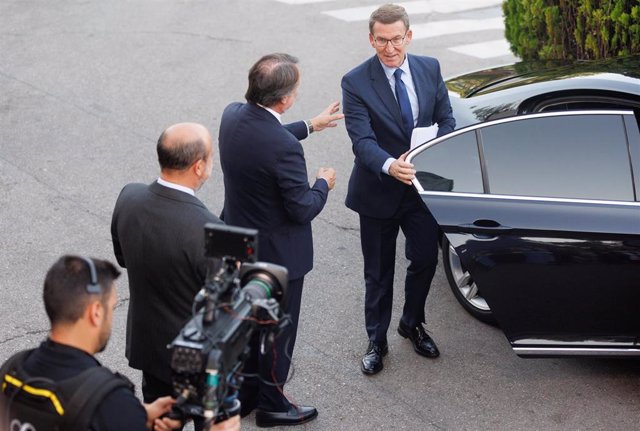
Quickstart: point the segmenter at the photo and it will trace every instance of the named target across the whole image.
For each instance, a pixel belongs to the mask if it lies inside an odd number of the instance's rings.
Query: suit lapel
[[[419,65],[418,59],[411,55],[408,55],[409,63],[414,86],[417,95],[419,108],[418,119],[416,127],[421,127],[430,126],[432,122],[425,123],[425,114],[427,111],[427,93],[426,91],[428,83],[424,68]]]
[[[395,98],[383,69],[377,56],[374,56],[370,61],[370,74],[373,88],[381,99],[384,107],[386,107],[393,116],[397,125],[402,129],[402,119],[399,106]]]

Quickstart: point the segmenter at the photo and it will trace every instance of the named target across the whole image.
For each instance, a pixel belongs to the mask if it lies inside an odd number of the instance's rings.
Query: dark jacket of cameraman
[[[90,368],[102,366],[92,355],[73,347],[64,345],[47,339],[27,357],[23,365],[24,369],[29,375],[51,379],[55,382],[73,377]],[[99,404],[95,410],[90,423],[90,430],[95,431],[147,430],[146,424],[147,415],[145,410],[130,388],[120,387],[110,392]]]

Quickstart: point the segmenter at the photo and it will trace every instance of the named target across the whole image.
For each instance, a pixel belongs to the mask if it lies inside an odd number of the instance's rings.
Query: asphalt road
[[[297,104],[285,115],[285,120],[309,118],[340,97],[340,76],[374,53],[367,40],[367,21],[339,19],[325,11],[370,6],[371,1],[353,0],[315,2],[263,0],[212,1],[198,0],[76,0],[1,0],[0,5],[0,357],[2,361],[17,350],[37,345],[47,334],[48,324],[41,301],[42,282],[47,268],[64,252],[114,259],[109,230],[111,212],[120,188],[128,182],[152,182],[158,175],[154,144],[162,129],[173,123],[192,120],[207,125],[216,137],[221,112],[228,102],[243,100],[248,67],[263,54],[280,50],[299,56],[302,78]],[[364,330],[362,264],[356,215],[343,205],[353,159],[346,130],[343,126],[311,136],[304,144],[310,176],[321,166],[333,166],[338,171],[338,182],[323,213],[314,222],[316,267],[307,277],[292,381],[285,388],[293,401],[317,406],[321,414],[304,430],[538,430],[637,429],[640,367],[636,360],[556,359],[521,359],[514,355],[501,331],[472,319],[459,307],[448,288],[442,269],[438,269],[427,304],[428,326],[443,355],[434,361],[420,357],[394,332],[402,301],[402,289],[398,289],[384,372],[369,378],[359,372],[359,360],[368,344]],[[495,1],[417,2],[427,8],[412,16],[412,24],[441,29],[435,23],[449,21],[446,32],[414,40],[409,51],[439,57],[445,76],[514,60],[509,53],[481,57],[482,47],[456,49],[469,44],[502,39],[502,31],[492,27],[464,33],[472,24],[453,20],[489,20],[501,16]],[[128,368],[124,354],[124,329],[128,299],[126,271],[119,284],[119,300],[111,343],[99,359],[139,382],[139,373]],[[197,195],[216,213],[221,209],[223,192],[218,160],[212,178]],[[398,242],[397,283],[403,285],[403,241]],[[242,423],[245,430],[255,429],[252,415]]]

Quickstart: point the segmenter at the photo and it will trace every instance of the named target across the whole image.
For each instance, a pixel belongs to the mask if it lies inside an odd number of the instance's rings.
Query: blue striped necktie
[[[394,71],[396,96],[400,108],[403,124],[408,136],[411,136],[413,128],[413,115],[406,87],[401,78],[403,71],[399,68]]]

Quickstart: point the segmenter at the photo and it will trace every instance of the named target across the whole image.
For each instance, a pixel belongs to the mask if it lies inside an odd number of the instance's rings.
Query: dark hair
[[[52,326],[58,323],[74,323],[80,318],[91,299],[98,297],[106,308],[114,281],[120,276],[120,271],[109,261],[97,259],[91,259],[95,267],[97,280],[101,290],[101,294],[90,294],[87,290],[87,286],[91,281],[91,273],[88,263],[81,257],[70,255],[65,255],[58,259],[48,271],[44,282],[43,297],[46,311]]]
[[[405,29],[408,30],[410,25],[408,15],[404,7],[393,4],[386,4],[381,6],[372,13],[369,20],[369,30],[372,35],[373,33],[373,27],[376,22],[383,24],[392,24],[398,21],[402,21],[405,25]]]
[[[248,102],[269,107],[276,105],[284,97],[290,94],[294,91],[299,79],[299,71],[296,65],[299,60],[295,57],[282,53],[275,53],[264,56],[250,68],[248,79],[249,85],[245,97]]]
[[[197,138],[189,141],[179,142],[181,141],[167,142],[166,129],[160,136],[157,142],[157,149],[158,159],[161,169],[166,169],[183,170],[188,168],[194,163],[199,160],[206,160],[208,156],[207,147],[203,139]]]

